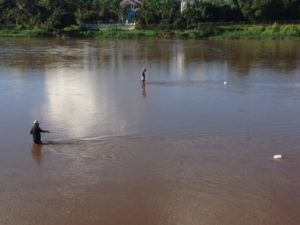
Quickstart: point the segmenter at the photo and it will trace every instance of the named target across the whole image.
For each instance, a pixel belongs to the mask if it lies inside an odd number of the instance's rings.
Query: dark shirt
[[[142,80],[145,81],[145,71],[143,71],[142,74]]]
[[[40,143],[41,141],[41,133],[48,132],[43,130],[37,125],[34,125],[31,129],[30,133],[33,135],[33,141],[36,143]]]

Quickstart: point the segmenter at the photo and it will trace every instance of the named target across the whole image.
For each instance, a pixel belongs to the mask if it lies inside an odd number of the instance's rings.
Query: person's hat
[[[34,120],[33,124],[39,124],[40,122],[38,120]]]

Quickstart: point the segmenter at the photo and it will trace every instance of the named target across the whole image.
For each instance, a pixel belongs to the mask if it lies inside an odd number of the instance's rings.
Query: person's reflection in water
[[[146,85],[144,81],[143,80],[141,87],[142,91],[142,94],[145,98],[146,96]]]
[[[41,166],[42,160],[42,145],[34,144],[32,146],[32,154],[33,158],[39,166],[40,164]]]

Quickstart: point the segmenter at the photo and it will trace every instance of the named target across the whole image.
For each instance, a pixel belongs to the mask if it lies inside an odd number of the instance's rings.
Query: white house
[[[139,5],[142,4],[143,0],[124,0],[120,2],[120,5],[126,7],[126,24],[127,22],[131,23],[134,22],[136,16],[139,9]]]
[[[195,1],[193,0],[181,0],[181,13],[187,8],[188,4],[189,3],[193,4],[192,3]]]
[[[142,3],[144,1],[142,0],[124,0],[119,3],[122,5],[130,5],[137,6],[137,5]]]
[[[120,4],[124,6],[128,6],[130,7],[132,11],[136,11],[138,10],[138,6],[144,1],[142,0],[123,0]],[[193,3],[194,0],[178,0],[176,1],[181,1],[181,13],[187,8],[188,4],[189,3]]]

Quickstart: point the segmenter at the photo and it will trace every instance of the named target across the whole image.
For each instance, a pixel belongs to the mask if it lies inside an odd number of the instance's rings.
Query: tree
[[[138,21],[142,24],[144,24],[147,26],[155,25],[159,25],[165,28],[167,28],[173,24],[175,23],[177,15],[179,15],[180,12],[179,3],[173,0],[146,0],[148,1],[143,1],[143,2],[140,8],[140,16]]]

